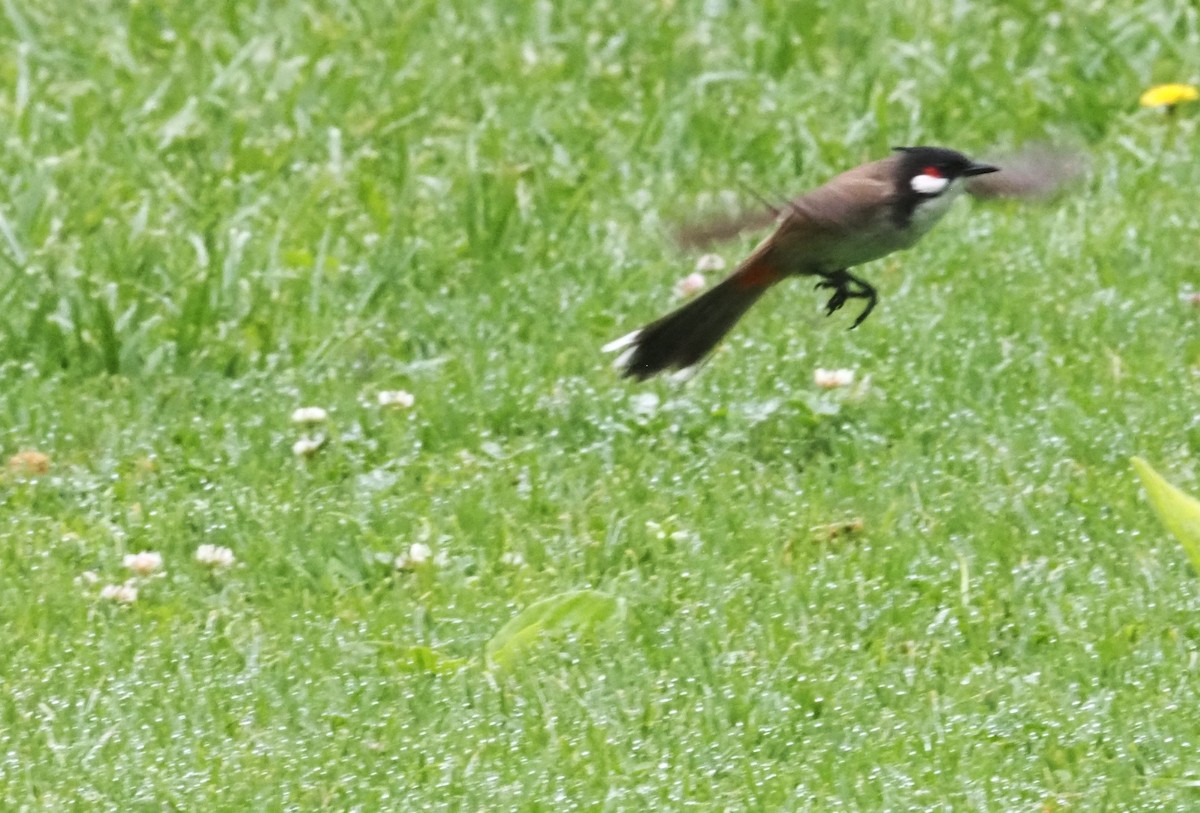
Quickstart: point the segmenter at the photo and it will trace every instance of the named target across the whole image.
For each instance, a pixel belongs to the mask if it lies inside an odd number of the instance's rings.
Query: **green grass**
[[[1135,106],[1147,84],[1200,79],[1200,21],[1193,3],[739,2],[96,2],[3,3],[0,71],[0,455],[36,448],[53,460],[47,476],[0,475],[0,807],[9,810],[1186,810],[1200,804],[1200,581],[1145,504],[1127,458],[1138,453],[1187,491],[1198,489],[1200,313],[1178,297],[1198,283],[1198,106],[1171,117]],[[895,144],[938,143],[981,154],[1045,138],[1087,145],[1093,171],[1079,193],[1045,205],[963,203],[916,249],[861,269],[883,295],[877,312],[856,332],[803,283],[773,292],[687,387],[620,382],[597,348],[671,307],[673,286],[696,262],[665,239],[672,223],[728,190],[792,195]],[[488,640],[525,606],[557,593],[592,588],[620,599],[624,614],[601,630],[546,639],[497,675],[479,665]],[[101,585],[124,581],[123,555],[156,549],[167,564],[129,607],[98,599]],[[308,461],[293,457],[291,411],[306,404],[328,408],[327,445]],[[815,391],[814,367],[851,367],[870,382],[860,399]],[[239,566],[212,577],[191,556],[201,543],[232,547]],[[387,563],[421,541],[444,560],[402,573]],[[864,531],[822,543],[811,528],[857,517]],[[433,673],[414,662],[413,646],[470,664]],[[375,396],[393,388],[415,393],[412,410],[381,410]],[[733,264],[756,234],[719,250]]]

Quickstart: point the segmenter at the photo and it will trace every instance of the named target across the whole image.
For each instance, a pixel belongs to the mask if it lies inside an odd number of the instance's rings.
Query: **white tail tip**
[[[641,331],[639,329],[606,344],[600,350],[606,353],[619,351],[630,347],[636,343]]]
[[[687,367],[681,368],[672,372],[668,375],[668,379],[673,383],[678,384],[682,384],[692,379],[699,372],[700,366],[698,362]]]
[[[629,346],[613,361],[613,368],[624,372],[628,369],[629,363],[637,349],[636,346]]]

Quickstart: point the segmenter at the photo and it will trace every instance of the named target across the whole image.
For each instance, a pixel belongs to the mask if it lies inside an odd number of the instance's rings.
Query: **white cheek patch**
[[[949,185],[950,181],[945,178],[927,174],[920,174],[913,177],[910,182],[912,189],[919,194],[936,195],[944,191]]]

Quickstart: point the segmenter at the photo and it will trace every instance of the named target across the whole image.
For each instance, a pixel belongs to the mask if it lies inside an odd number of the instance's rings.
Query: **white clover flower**
[[[328,414],[326,410],[320,407],[313,406],[311,407],[302,407],[295,410],[292,414],[291,419],[293,423],[304,425],[316,424],[325,422],[328,418]]]
[[[684,297],[689,297],[704,289],[706,283],[704,275],[699,272],[693,272],[680,280],[676,285],[675,290],[678,295]]]
[[[630,405],[633,412],[639,416],[648,417],[656,413],[660,404],[660,398],[653,392],[646,391],[638,393],[630,398]]]
[[[88,586],[97,584],[100,580],[100,576],[96,571],[88,570],[80,574],[75,580],[75,584],[79,586]]]
[[[138,592],[137,587],[131,583],[127,583],[119,585],[110,584],[105,586],[100,592],[100,598],[104,600],[109,600],[124,604],[131,604],[137,600]]]
[[[324,445],[325,439],[321,435],[313,438],[305,437],[298,440],[293,444],[292,449],[294,455],[301,457],[309,457],[313,455]]]
[[[509,551],[501,555],[499,560],[501,564],[515,568],[521,568],[525,563],[525,559],[519,552]]]
[[[395,568],[403,570],[412,569],[426,564],[433,559],[433,553],[430,547],[423,543],[414,543],[409,548],[408,552],[397,556],[395,560]],[[441,564],[444,560],[439,561],[441,557],[434,559],[435,563]]]
[[[123,559],[123,565],[134,572],[138,576],[145,577],[150,575],[161,568],[163,564],[163,559],[160,553],[149,551],[144,551],[136,554],[128,554]]]
[[[850,386],[854,381],[855,373],[853,369],[829,369],[817,368],[814,372],[814,383],[819,387],[826,389],[833,389]]]
[[[377,398],[379,405],[385,407],[410,408],[415,404],[415,398],[412,393],[402,390],[395,390],[393,391],[382,391],[378,393]]]
[[[698,258],[695,268],[696,272],[715,272],[724,270],[726,266],[726,262],[720,255],[712,253],[707,253]]]
[[[230,548],[209,544],[203,544],[198,547],[195,553],[195,560],[201,564],[215,569],[231,567],[235,560],[235,556]]]

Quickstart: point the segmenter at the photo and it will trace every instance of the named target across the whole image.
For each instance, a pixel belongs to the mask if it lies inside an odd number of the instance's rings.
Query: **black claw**
[[[878,298],[876,290],[868,284],[860,280],[854,280],[860,284],[862,290],[858,293],[858,297],[867,299],[867,305],[854,322],[849,329],[853,329],[859,326],[868,316],[876,306]]]
[[[827,304],[826,309],[827,317],[831,315],[843,307],[847,300],[855,294],[847,288],[848,276],[845,271],[837,271],[823,277],[815,286],[815,290],[828,289],[835,291]]]
[[[858,327],[867,317],[875,307],[877,299],[874,295],[868,296],[868,303],[864,309],[849,328],[851,330]]]
[[[827,303],[827,316],[831,315],[842,308],[851,294],[847,289],[839,287]]]

